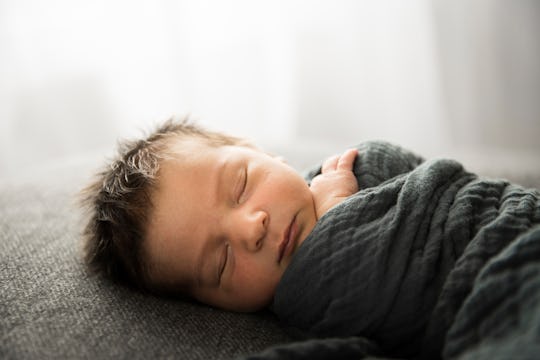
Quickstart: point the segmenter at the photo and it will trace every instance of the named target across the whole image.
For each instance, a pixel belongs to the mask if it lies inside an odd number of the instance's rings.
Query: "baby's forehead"
[[[192,155],[196,154],[201,151],[209,150],[216,147],[207,139],[202,138],[199,136],[190,136],[188,137],[178,137],[170,139],[167,143],[165,149],[166,158],[179,159],[184,159],[188,158]]]
[[[239,139],[234,142],[230,141],[228,142],[214,141],[210,139],[203,138],[196,136],[172,140],[166,150],[165,160],[173,161],[182,164],[186,164],[186,167],[193,166],[200,166],[199,161],[204,157],[206,164],[214,162],[215,163],[221,161],[219,156],[212,157],[207,155],[214,154],[222,154],[226,153],[229,160],[242,156],[242,150],[254,151],[263,154],[271,155],[246,140]]]

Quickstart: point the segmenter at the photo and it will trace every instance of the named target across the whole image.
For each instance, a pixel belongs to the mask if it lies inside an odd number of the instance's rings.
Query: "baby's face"
[[[213,148],[195,140],[182,141],[182,152],[188,155],[179,160],[168,160],[163,163],[158,178],[158,187],[153,196],[154,209],[151,215],[145,247],[151,266],[151,277],[153,281],[166,286],[182,285],[197,300],[221,308],[238,311],[254,311],[262,308],[271,302],[276,286],[299,246],[312,230],[317,220],[311,191],[304,180],[293,168],[279,160],[258,150],[242,146],[228,146]]]

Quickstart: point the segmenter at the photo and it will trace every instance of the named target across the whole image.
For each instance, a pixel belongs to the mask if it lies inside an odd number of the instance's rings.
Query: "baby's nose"
[[[267,213],[264,211],[256,211],[256,212],[249,214],[239,229],[240,237],[242,244],[247,250],[252,251],[258,251],[262,247],[267,231],[268,222],[269,218]]]

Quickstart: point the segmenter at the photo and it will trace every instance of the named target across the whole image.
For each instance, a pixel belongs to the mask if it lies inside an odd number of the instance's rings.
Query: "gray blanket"
[[[459,163],[449,160],[424,161],[419,157],[401,148],[383,142],[370,142],[359,146],[360,153],[354,168],[360,191],[325,214],[299,249],[277,288],[272,309],[296,334],[311,339],[269,349],[251,358],[358,358],[367,357],[500,359],[515,358],[538,358],[540,351],[540,214],[540,192],[513,185],[503,180],[482,179],[464,170]],[[317,169],[308,175],[308,181],[318,173]]]

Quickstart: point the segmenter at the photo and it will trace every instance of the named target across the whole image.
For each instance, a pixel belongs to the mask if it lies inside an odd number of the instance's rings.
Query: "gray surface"
[[[285,342],[289,339],[270,313],[254,314],[229,313],[196,304],[145,295],[110,283],[104,279],[89,275],[81,261],[79,232],[81,224],[81,216],[75,204],[74,196],[88,173],[88,168],[72,166],[55,170],[53,175],[41,173],[33,179],[27,177],[23,182],[0,185],[0,359],[49,358],[139,358],[226,359],[259,351],[273,344]]]

